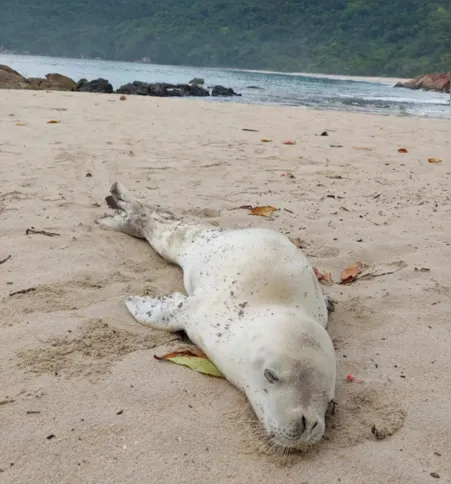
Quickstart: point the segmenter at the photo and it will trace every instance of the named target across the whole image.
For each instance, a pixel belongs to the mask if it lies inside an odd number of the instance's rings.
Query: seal
[[[201,349],[231,383],[245,393],[257,417],[262,433],[273,448],[284,450],[303,450],[321,440],[325,430],[325,419],[328,408],[335,396],[336,362],[333,345],[326,329],[332,300],[323,294],[312,267],[302,252],[288,238],[276,231],[264,228],[249,228],[226,230],[179,218],[169,212],[138,201],[120,184],[115,182],[105,200],[114,213],[104,215],[98,222],[134,237],[146,239],[155,251],[167,261],[182,268],[186,295],[179,292],[158,298],[134,296],[127,297],[125,303],[132,316],[140,323],[155,329],[172,332],[185,331],[190,340]]]

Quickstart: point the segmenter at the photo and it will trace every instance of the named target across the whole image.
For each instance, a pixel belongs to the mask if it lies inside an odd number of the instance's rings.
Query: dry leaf
[[[315,267],[313,267],[314,272],[319,282],[332,283],[332,276],[330,272],[329,273],[325,272],[321,272]]]
[[[355,261],[357,262],[353,265],[347,268],[342,272],[341,277],[341,283],[344,284],[350,283],[356,280],[358,275],[362,272],[363,267],[360,261]]]
[[[49,124],[58,124],[62,121],[56,120],[50,120],[46,123]]]
[[[272,142],[272,139],[266,138],[261,138],[261,142],[267,143],[268,142]]]
[[[408,150],[405,148],[399,148],[398,151],[400,153],[408,153]]]
[[[16,123],[16,126],[26,126],[26,124],[24,123]]]
[[[225,378],[222,374],[210,360],[206,356],[202,351],[197,348],[191,349],[184,349],[171,352],[161,357],[154,355],[157,360],[161,360],[170,361],[176,364],[182,365],[201,373],[213,376]]]
[[[270,217],[273,213],[274,212],[278,210],[277,208],[270,206],[258,206],[253,208],[252,208],[250,212],[250,215],[263,216]]]
[[[287,145],[295,145],[296,143],[296,141],[286,140],[287,141],[283,141],[282,144]]]
[[[372,151],[374,149],[372,148],[366,147],[362,147],[354,146],[353,149],[358,150],[368,151]]]
[[[430,163],[441,163],[442,160],[437,158],[429,158],[428,161]]]

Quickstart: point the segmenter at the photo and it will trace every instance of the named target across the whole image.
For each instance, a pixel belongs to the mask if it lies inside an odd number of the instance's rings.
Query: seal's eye
[[[264,375],[266,379],[267,379],[269,383],[274,383],[279,381],[279,379],[275,373],[271,370],[267,369],[264,370]]]

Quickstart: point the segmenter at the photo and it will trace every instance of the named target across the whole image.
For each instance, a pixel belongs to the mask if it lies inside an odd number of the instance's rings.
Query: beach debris
[[[16,126],[26,126],[26,124],[24,123],[16,123]]]
[[[266,143],[272,142],[272,139],[266,138],[261,138],[261,142]]]
[[[11,259],[11,257],[13,256],[9,255],[5,258],[0,260],[0,265],[4,264],[6,262],[10,259]]]
[[[428,162],[432,164],[434,164],[441,163],[442,161],[441,159],[437,158],[428,158]]]
[[[352,265],[347,268],[342,272],[340,277],[341,279],[341,284],[348,284],[356,280],[358,276],[362,271],[363,269],[362,265],[360,261],[356,261],[356,263]]]
[[[25,294],[36,291],[36,288],[34,287],[30,287],[30,288],[19,290],[15,292],[10,293],[9,296],[12,297],[12,296]]]
[[[270,206],[258,206],[251,208],[250,213],[250,215],[261,216],[270,217],[274,212],[278,210],[277,208]]]
[[[430,269],[425,267],[423,267],[419,269],[416,266],[414,269],[415,272],[430,272]],[[1,265],[1,261],[0,263]]]
[[[41,412],[42,411],[30,410],[25,413],[31,415],[34,414],[40,414]]]
[[[122,101],[128,100],[127,99],[127,97],[125,95],[121,95],[119,99]]]
[[[258,130],[254,129],[246,128],[242,128],[242,131],[251,132],[259,132]]]
[[[168,361],[185,366],[195,371],[212,376],[224,378],[222,374],[200,349],[194,347],[190,349],[185,348],[183,349],[173,351],[161,357],[154,355],[154,358],[158,360]]]
[[[308,247],[308,243],[298,237],[288,237],[289,239],[297,248],[302,249]]]
[[[86,177],[92,177],[92,173],[88,172],[87,172],[85,176]]]
[[[398,152],[401,153],[408,153],[408,150],[406,148],[402,147],[398,149]]]
[[[290,140],[286,140],[282,142],[282,144],[287,145],[295,145],[296,143],[296,141]]]
[[[51,237],[58,236],[62,235],[60,234],[43,230],[37,230],[33,227],[26,229],[26,235],[33,234],[39,234]]]
[[[62,122],[59,120],[50,120],[46,122],[48,123],[46,124],[58,124]]]
[[[329,136],[328,132],[327,131],[323,131],[320,135],[321,136]]]
[[[363,383],[363,380],[360,380],[355,377],[352,373],[351,373],[346,376],[346,381],[350,383]]]
[[[357,150],[366,151],[371,151],[374,149],[372,148],[360,146],[353,146],[353,149]]]
[[[333,275],[329,272],[322,272],[315,267],[313,267],[313,269],[318,281],[322,283],[333,283],[332,276]]]
[[[439,474],[435,472],[431,472],[430,475],[432,477],[436,479],[439,479],[440,477],[440,475]]]
[[[337,144],[330,144],[329,146],[333,148],[339,148],[343,147],[343,145]]]
[[[57,437],[53,434],[51,434],[46,437],[47,440],[50,440]]]
[[[286,173],[281,174],[281,176],[286,176],[291,179],[294,179],[295,177],[295,175],[291,174],[293,173],[288,172]]]

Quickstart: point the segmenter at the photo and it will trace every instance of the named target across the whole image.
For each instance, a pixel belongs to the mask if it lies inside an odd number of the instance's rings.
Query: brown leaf
[[[363,268],[361,263],[360,261],[356,261],[356,263],[351,266],[350,266],[343,271],[341,275],[341,284],[347,284],[352,282],[356,280],[358,275],[362,272]]]
[[[442,160],[438,158],[428,158],[428,162],[431,163],[441,163]]]
[[[58,124],[62,122],[58,120],[57,120],[50,120],[46,123],[49,124]]]
[[[194,347],[191,349],[182,349],[171,352],[161,357],[154,355],[155,359],[169,361],[176,364],[182,365],[201,373],[218,377],[224,377],[222,374],[200,349]]]
[[[272,139],[266,138],[261,138],[261,142],[268,143],[268,142],[272,142]]]
[[[16,126],[26,126],[26,124],[24,123],[16,123]]]
[[[399,148],[398,151],[400,153],[408,153],[408,150],[405,148]]]
[[[207,358],[207,357],[203,351],[196,347],[191,348],[193,349],[186,349],[188,348],[173,351],[161,357],[159,357],[155,355],[155,359],[160,360],[168,360],[176,356],[192,356],[202,358]]]
[[[270,206],[258,206],[253,208],[252,208],[250,212],[250,215],[263,216],[270,217],[273,213],[274,212],[278,210],[277,208]]]
[[[313,267],[314,272],[319,282],[332,283],[332,276],[330,272],[329,273],[325,272],[321,272],[315,267]]]
[[[354,146],[353,149],[357,150],[368,151],[372,151],[373,149],[374,148],[364,147]]]

